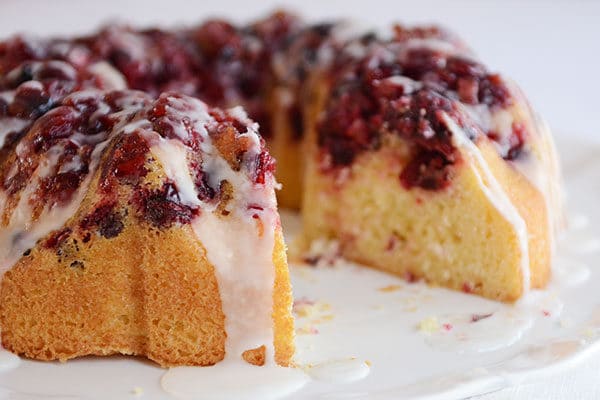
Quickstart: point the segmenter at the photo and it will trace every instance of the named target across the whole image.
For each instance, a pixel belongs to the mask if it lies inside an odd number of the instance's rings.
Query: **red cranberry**
[[[118,236],[124,228],[124,224],[122,220],[122,215],[115,210],[116,203],[111,202],[99,206],[90,214],[83,218],[80,224],[81,228],[86,230],[95,227],[100,235],[108,239]],[[84,237],[84,243],[86,242]]]
[[[142,218],[155,227],[164,229],[169,227],[176,223],[184,224],[189,223],[199,213],[199,209],[182,204],[176,188],[173,184],[168,182],[164,184],[161,189],[155,190],[137,189],[135,197],[135,201]]]
[[[63,106],[55,109],[51,112],[45,115],[38,120],[35,126],[36,134],[33,140],[33,147],[35,152],[39,153],[47,150],[55,144],[58,140],[72,136],[78,130],[80,123],[79,114],[70,107]]]
[[[123,136],[113,149],[111,157],[105,166],[102,175],[102,186],[107,191],[112,188],[111,179],[115,178],[128,184],[137,184],[141,178],[147,174],[147,169],[145,168],[146,156],[149,151],[148,143],[138,132],[134,132]]]
[[[520,123],[513,123],[512,128],[512,132],[514,134],[510,136],[511,142],[510,147],[505,158],[509,160],[513,160],[517,158],[522,153],[525,142],[526,129],[524,124]]]
[[[225,52],[230,51],[235,51],[236,48],[239,48],[241,39],[236,30],[232,25],[225,21],[221,20],[213,20],[205,23],[195,32],[195,39],[205,55],[210,58],[214,57],[227,46]]]
[[[40,85],[34,85],[22,84],[16,91],[14,99],[9,108],[10,113],[15,116],[23,118],[35,118],[46,112],[51,106],[50,97],[43,87]]]
[[[58,204],[64,205],[70,201],[74,193],[79,187],[85,175],[78,171],[71,171],[60,173],[44,179],[40,187],[40,190],[42,197],[46,203],[50,203],[52,201]]]
[[[198,199],[204,202],[209,202],[216,198],[217,194],[216,190],[209,185],[208,179],[208,175],[202,170],[201,165],[194,167],[196,177],[194,182],[198,195]]]
[[[255,182],[259,184],[265,184],[267,175],[274,173],[275,169],[275,160],[270,156],[266,150],[261,152],[258,156],[256,160],[255,175]]]
[[[451,165],[443,156],[438,153],[425,151],[414,157],[404,168],[400,176],[401,185],[407,189],[415,187],[419,187],[423,189],[432,191],[444,189],[450,185],[452,176],[450,167]]]
[[[51,249],[56,249],[61,246],[64,241],[68,239],[71,233],[72,232],[70,228],[63,228],[63,229],[52,232],[47,238],[44,242],[44,247]]]

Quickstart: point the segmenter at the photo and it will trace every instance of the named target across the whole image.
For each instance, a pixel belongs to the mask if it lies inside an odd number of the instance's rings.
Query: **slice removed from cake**
[[[318,239],[337,240],[341,256],[413,280],[423,279],[429,283],[505,301],[515,301],[530,289],[544,287],[550,276],[554,220],[559,211],[558,170],[551,137],[536,120],[527,103],[512,83],[486,70],[461,43],[439,30],[397,28],[395,37],[389,40],[365,39],[352,41],[312,86],[312,104],[306,105],[307,156],[302,209],[304,232],[299,246],[305,250]]]
[[[163,366],[215,364],[225,358],[260,365],[273,362],[287,366],[294,352],[291,310],[292,299],[283,240],[275,198],[274,164],[257,132],[257,125],[249,120],[240,108],[222,112],[190,97],[166,93],[155,99],[141,92],[88,90],[72,93],[39,118],[0,162],[2,222],[0,229],[3,276],[0,293],[0,319],[3,346],[14,353],[41,360],[63,360],[88,355],[129,354],[146,356]]]

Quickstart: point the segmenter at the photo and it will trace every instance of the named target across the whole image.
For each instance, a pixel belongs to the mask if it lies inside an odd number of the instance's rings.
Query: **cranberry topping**
[[[37,134],[34,145],[34,150],[39,153],[46,150],[63,138],[69,136],[79,128],[75,126],[81,118],[73,109],[65,108],[50,116],[44,115],[50,110],[61,105],[64,98],[73,91],[96,86],[96,81],[86,73],[80,72],[74,67],[62,61],[49,60],[45,61],[28,61],[15,68],[5,75],[0,76],[0,91],[12,92],[14,98],[9,102],[4,100],[0,101],[0,117],[5,116],[21,119],[22,123],[17,130],[10,132],[3,144],[2,155],[6,157],[27,132],[34,121],[38,120]]]
[[[247,124],[233,117],[229,114],[220,109],[213,108],[209,110],[209,115],[214,118],[216,122],[220,124],[222,123],[226,123],[233,126],[238,133],[244,133],[247,129]]]
[[[55,109],[51,112],[41,117],[36,123],[34,130],[36,134],[32,142],[33,149],[35,153],[45,152],[59,141],[71,136],[79,129],[81,114],[70,107],[63,106]]]
[[[178,94],[166,93],[161,95],[148,112],[148,119],[152,124],[153,130],[157,132],[164,138],[181,140],[186,145],[192,148],[198,149],[201,141],[201,133],[193,131],[192,122],[187,114],[196,110],[196,104],[192,104],[189,100]]]
[[[18,158],[15,163],[14,167],[16,171],[13,175],[9,175],[7,167],[1,171],[0,174],[2,177],[2,187],[10,197],[11,196],[23,189],[27,184],[37,165],[37,160],[30,158],[26,158],[24,159]]]
[[[95,227],[100,235],[108,239],[118,236],[124,228],[124,225],[121,214],[115,210],[116,203],[112,202],[98,206],[92,213],[83,218],[80,224],[81,228],[86,230]]]
[[[107,61],[120,71],[128,82],[129,87],[147,92],[156,95],[162,91],[172,89],[176,89],[192,94],[197,90],[197,83],[195,83],[198,67],[198,55],[181,34],[166,32],[154,29],[140,32],[121,27],[110,27],[105,29],[97,35],[88,39],[87,44],[90,48],[94,58]]]
[[[127,106],[132,107],[131,113],[135,112],[135,104],[139,99],[134,92],[128,97],[121,92],[104,94],[100,92],[91,92],[87,94],[78,93],[65,99],[54,109],[48,112],[38,119],[28,134],[21,139],[20,151],[11,153],[7,162],[14,166],[2,168],[0,175],[2,185],[8,196],[8,209],[15,207],[18,199],[14,194],[24,189],[27,185],[40,179],[30,200],[33,209],[32,214],[33,219],[39,218],[43,210],[65,205],[70,202],[88,174],[94,148],[108,137],[111,132],[114,121],[110,117],[112,111]],[[136,154],[139,145],[117,147],[122,153],[116,152],[119,157],[112,157],[113,173],[119,178],[130,178],[130,164],[122,160]],[[109,218],[98,224],[100,232],[104,237],[114,237],[122,227],[117,218]],[[55,239],[51,238],[48,246],[54,246]],[[135,141],[136,135],[124,136]],[[34,175],[37,167],[41,168],[38,176]]]
[[[196,189],[198,193],[198,199],[204,202],[209,202],[213,200],[217,197],[218,193],[213,187],[211,187],[208,181],[208,175],[202,170],[201,165],[197,164],[192,164],[192,169],[195,173],[195,177],[194,182]]]
[[[298,105],[302,86],[325,44],[333,49],[346,45],[331,39],[332,24],[302,26],[297,18],[290,14],[279,12],[249,26],[240,27],[221,20],[209,21],[194,29],[169,32],[155,29],[138,31],[123,27],[109,27],[92,36],[71,40],[32,41],[16,37],[0,43],[0,89],[15,90],[14,100],[9,103],[0,98],[0,115],[16,116],[33,120],[60,103],[63,97],[78,89],[101,85],[86,71],[94,62],[107,61],[122,73],[129,86],[154,94],[167,90],[198,96],[220,106],[242,104],[261,126],[261,134],[270,136],[270,117],[265,100],[274,84],[287,86],[295,99],[287,110],[294,138],[301,137],[304,129],[302,111]],[[438,109],[450,115],[464,128],[470,124],[459,112],[443,103],[456,100],[469,105],[483,105],[493,109],[510,106],[512,100],[503,79],[462,54],[468,54],[464,45],[449,33],[435,27],[415,28],[396,26],[392,40],[383,41],[371,33],[348,43],[348,48],[358,44],[366,51],[363,57],[352,51],[338,52],[330,67],[333,91],[319,129],[319,143],[330,159],[330,167],[349,165],[360,152],[379,149],[384,132],[395,133],[414,144],[413,154],[400,178],[404,186],[435,190],[446,187],[452,175],[451,168],[457,159],[446,128],[440,120]],[[165,111],[170,102],[162,97],[148,116],[154,129],[167,139],[180,135],[185,145],[198,150],[202,136],[190,130],[188,118]],[[77,110],[85,115],[72,121],[86,126],[70,126],[67,120],[39,136],[38,151],[45,151],[53,140],[63,140],[72,129],[90,135],[111,130],[114,121],[104,115],[90,117],[83,102],[79,102]],[[234,169],[240,168],[245,154],[244,146],[238,138],[235,146],[229,146],[229,137],[242,131],[243,123],[227,116],[233,127],[214,129],[220,150]],[[439,94],[444,100],[430,102],[423,106],[413,106],[421,95],[398,84],[391,84],[385,79],[399,75],[415,80],[423,90]],[[139,155],[135,155],[113,171],[116,177],[133,182],[145,174]],[[525,134],[522,126],[514,126],[506,159],[516,158],[522,150]],[[265,182],[264,175],[273,171],[274,163],[266,154],[254,160],[256,183]],[[217,192],[206,184],[207,178],[201,168],[202,160],[197,160],[196,184],[203,198],[214,198]],[[11,132],[4,145],[14,146],[23,132]],[[423,119],[415,113],[415,109],[427,113]],[[492,131],[489,138],[498,138]]]
[[[255,164],[255,182],[259,184],[266,184],[266,176],[269,174],[274,174],[276,162],[265,149],[257,156]]]
[[[17,36],[4,41],[0,42],[0,75],[3,75],[14,68],[18,65],[27,60],[34,60],[39,58],[44,47],[45,46],[39,46],[37,43],[31,42],[21,37]]]
[[[241,43],[241,36],[233,25],[223,20],[213,20],[205,23],[199,27],[194,34],[194,37],[203,54],[209,59],[213,59],[220,56],[224,58],[234,57],[235,53],[240,51]]]
[[[452,100],[429,89],[424,89],[404,95],[402,86],[390,88],[376,80],[369,85],[347,85],[346,91],[331,99],[327,112],[319,127],[319,144],[330,154],[330,167],[350,165],[358,153],[371,149],[377,149],[384,134],[388,133],[397,135],[413,144],[413,155],[400,175],[401,182],[405,188],[419,187],[426,190],[437,190],[447,187],[452,177],[450,167],[458,161],[458,153],[451,143],[451,135],[443,119],[444,114],[454,118],[459,125],[471,132],[472,137],[477,136],[477,130],[458,111]]]
[[[446,188],[451,182],[451,163],[438,153],[424,150],[412,158],[408,164],[404,168],[400,175],[400,180],[404,188],[409,189],[415,187],[419,187],[428,190],[438,190]]]
[[[9,107],[9,111],[11,115],[22,118],[35,118],[45,113],[51,106],[51,99],[49,93],[44,89],[42,85],[21,85],[16,91],[14,99]]]
[[[526,134],[524,125],[521,123],[513,123],[512,128],[513,135],[510,138],[511,142],[510,147],[505,158],[509,160],[513,160],[517,158],[523,150],[525,142],[525,136]]]
[[[265,104],[265,99],[273,78],[272,57],[275,52],[283,47],[301,27],[297,19],[289,14],[279,12],[246,28],[239,28],[220,20],[208,21],[189,34],[197,46],[203,63],[199,73],[201,77],[200,88],[196,94],[212,104],[223,106],[242,104],[252,118],[260,124],[263,137],[270,137],[270,122]]]
[[[115,145],[110,154],[102,172],[101,187],[106,191],[112,189],[114,183],[112,179],[116,178],[121,182],[132,185],[138,184],[141,178],[145,176],[148,172],[145,166],[147,156],[149,149],[147,142],[138,132],[132,132],[131,134],[123,135]]]
[[[39,189],[39,196],[45,199],[46,203],[52,207],[56,204],[63,205],[67,203],[72,198],[73,194],[78,188],[87,172],[77,171],[68,171],[59,173],[43,180]]]
[[[419,187],[426,190],[438,190],[446,188],[452,180],[452,166],[459,161],[458,152],[451,141],[452,134],[446,125],[444,115],[453,119],[473,139],[482,133],[476,125],[461,109],[457,102],[472,105],[481,104],[493,109],[507,107],[513,103],[508,90],[499,75],[488,73],[484,66],[457,53],[426,47],[412,48],[408,45],[412,39],[425,39],[434,38],[460,49],[461,45],[434,28],[408,30],[397,26],[395,39],[388,43],[376,42],[364,46],[367,55],[357,57],[351,52],[342,54],[331,69],[331,93],[318,126],[318,142],[324,154],[323,169],[349,166],[360,153],[379,149],[384,136],[389,134],[398,135],[410,144],[413,152],[400,176],[401,183],[405,188]],[[522,145],[522,133],[516,127],[511,141],[511,151],[502,156],[511,160]]]
[[[167,228],[176,223],[186,224],[191,222],[194,217],[199,214],[199,209],[182,204],[177,190],[173,183],[168,182],[163,185],[161,189],[153,190],[141,189],[136,191],[134,199],[135,203],[142,218],[155,227],[160,228]]]
[[[63,228],[65,229],[58,230],[51,233],[43,243],[44,247],[51,249],[56,249],[62,245],[62,243],[70,237],[72,230],[69,228]]]

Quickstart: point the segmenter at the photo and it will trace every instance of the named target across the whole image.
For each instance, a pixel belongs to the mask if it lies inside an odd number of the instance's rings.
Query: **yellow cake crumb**
[[[387,285],[389,286],[382,287],[378,289],[381,292],[392,292],[400,290],[402,287],[399,285]]]
[[[137,386],[132,389],[132,394],[137,397],[143,396],[144,392],[143,388]]]
[[[439,331],[440,329],[440,325],[438,320],[436,316],[432,316],[426,318],[419,322],[418,326],[418,330],[422,332],[427,334],[431,334]]]
[[[309,323],[297,328],[296,333],[301,335],[304,334],[313,334],[311,335],[317,334],[319,333],[318,329],[313,326],[313,325]]]
[[[331,310],[331,305],[328,303],[320,301],[315,302],[305,301],[297,301],[294,305],[293,310],[297,317],[302,318],[310,318],[315,317],[324,312]]]
[[[334,319],[334,315],[332,314],[326,314],[328,315],[324,315],[313,321],[313,322],[318,323],[323,322],[330,321]]]
[[[597,332],[596,329],[589,327],[585,329],[584,330],[582,333],[583,335],[586,339],[593,339],[597,336]]]

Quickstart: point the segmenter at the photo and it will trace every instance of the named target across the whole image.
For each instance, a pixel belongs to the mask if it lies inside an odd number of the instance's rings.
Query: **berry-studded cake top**
[[[116,203],[116,192],[122,184],[133,188],[132,203],[143,220],[159,228],[191,221],[198,213],[199,205],[218,204],[228,193],[227,185],[214,177],[224,159],[229,170],[243,173],[254,185],[273,184],[274,163],[256,132],[257,128],[240,110],[229,112],[209,108],[194,96],[222,108],[241,104],[260,126],[262,136],[271,137],[270,125],[273,88],[284,89],[285,99],[281,99],[295,138],[303,137],[305,86],[310,77],[319,74],[330,90],[318,122],[317,133],[324,171],[348,167],[361,153],[378,150],[387,135],[394,135],[410,143],[411,153],[398,182],[405,187],[439,191],[451,185],[453,166],[462,160],[445,117],[450,117],[472,141],[487,135],[504,159],[516,159],[526,148],[526,128],[509,111],[514,103],[514,94],[508,83],[476,61],[463,43],[445,30],[433,27],[407,28],[397,25],[388,39],[372,33],[349,32],[342,23],[307,25],[291,14],[279,12],[252,24],[238,27],[224,20],[210,20],[196,27],[173,30],[141,30],[111,25],[93,35],[71,39],[39,39],[16,36],[0,43],[0,185],[4,202],[2,220],[7,227],[18,223],[10,218],[16,208],[29,206],[32,220],[55,209],[66,210],[74,203],[99,164],[101,191],[106,198],[81,226],[96,229],[105,237],[117,235],[121,224],[111,205]],[[144,187],[149,153],[159,160],[174,178],[158,187]],[[178,151],[186,165],[174,164],[168,155]],[[182,169],[190,170],[190,181],[177,180]],[[12,241],[26,241],[19,232],[12,232]],[[216,148],[219,157],[206,157]]]
[[[361,152],[379,149],[386,135],[396,135],[412,144],[412,155],[401,176],[401,183],[407,188],[418,187],[428,190],[442,189],[451,183],[450,169],[459,159],[459,153],[453,143],[451,130],[444,121],[444,115],[450,115],[472,140],[484,134],[496,143],[502,157],[509,160],[516,158],[524,145],[523,126],[516,122],[499,132],[490,120],[495,114],[512,106],[513,98],[507,84],[499,75],[491,73],[475,59],[466,47],[451,35],[437,28],[420,28],[410,29],[398,26],[389,40],[381,40],[369,34],[348,42],[333,63],[328,75],[332,89],[318,128],[318,141],[325,154],[324,169],[349,166]]]
[[[265,149],[264,142],[257,134],[257,127],[239,108],[228,111],[209,107],[199,100],[185,95],[165,93],[156,99],[142,92],[127,90],[108,91],[89,89],[70,93],[52,105],[53,108],[36,119],[34,110],[25,119],[31,126],[17,143],[13,151],[4,155],[0,170],[0,194],[3,198],[2,219],[4,227],[0,241],[13,260],[48,232],[61,228],[77,209],[91,184],[97,186],[92,212],[82,218],[78,227],[67,226],[46,238],[45,246],[56,248],[77,228],[85,241],[97,234],[109,239],[118,235],[123,228],[123,189],[128,192],[127,204],[131,204],[138,219],[157,228],[167,228],[174,224],[189,223],[204,210],[212,211],[220,206],[224,216],[233,207],[243,207],[249,215],[262,207],[261,199],[246,193],[254,187],[264,187],[272,191],[275,184],[273,176],[274,162]],[[164,170],[166,178],[160,182],[148,181],[147,176],[158,162]],[[16,100],[22,87],[40,88],[42,83],[32,80],[21,84],[15,91]],[[98,183],[91,183],[95,176]]]

